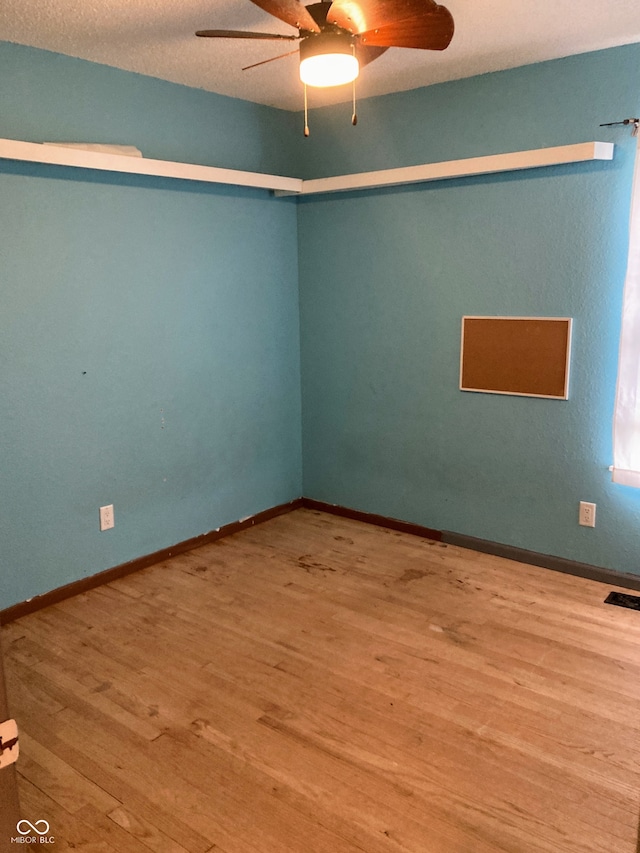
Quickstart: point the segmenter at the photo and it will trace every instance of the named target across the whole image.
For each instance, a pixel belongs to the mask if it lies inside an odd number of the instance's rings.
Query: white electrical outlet
[[[581,501],[579,505],[579,525],[590,527],[595,527],[596,517],[596,504],[588,502]]]
[[[101,506],[99,510],[100,520],[100,530],[105,531],[113,528],[115,524],[114,517],[114,505]]]

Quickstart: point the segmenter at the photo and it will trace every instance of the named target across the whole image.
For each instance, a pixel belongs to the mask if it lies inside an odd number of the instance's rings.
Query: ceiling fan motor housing
[[[303,37],[300,43],[300,57],[301,61],[316,56],[326,54],[340,54],[353,55],[355,41],[352,35],[345,31],[326,31],[310,34]]]

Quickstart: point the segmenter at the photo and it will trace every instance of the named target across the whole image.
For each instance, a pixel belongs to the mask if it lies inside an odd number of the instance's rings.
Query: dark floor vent
[[[640,597],[628,594],[616,592],[610,592],[604,603],[616,605],[618,606],[636,610],[640,610]]]

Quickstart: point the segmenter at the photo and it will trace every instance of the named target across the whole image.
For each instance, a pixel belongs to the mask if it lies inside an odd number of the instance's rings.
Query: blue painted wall
[[[1,137],[31,141],[78,141],[136,145],[146,157],[285,175],[298,175],[299,121],[292,113],[258,105],[53,53],[0,41],[0,133]]]
[[[628,131],[600,129],[599,123],[639,115],[640,97],[637,74],[640,46],[635,45],[474,78],[362,102],[358,127],[351,128],[343,105],[313,113],[306,173],[321,176],[600,139],[618,143],[614,162],[579,165],[400,188],[312,198],[299,202],[300,280],[302,352],[304,493],[309,497],[619,570],[640,573],[640,492],[610,483],[611,429],[634,142]],[[569,316],[575,319],[570,401],[565,402],[460,392],[458,388],[460,325],[463,314]],[[597,528],[588,530],[576,524],[580,499],[597,503]]]
[[[297,497],[301,492],[299,343],[296,202],[252,190],[4,162],[0,170],[0,518],[2,534],[0,609],[25,599]],[[41,51],[3,44],[0,48],[0,135],[30,140],[69,139],[134,143],[147,155],[282,173],[295,155],[288,141],[289,115]],[[114,503],[116,528],[103,534],[98,531],[98,506]]]
[[[296,201],[272,198],[265,192],[7,163],[0,170],[0,405],[1,549],[0,608],[301,495],[626,571],[639,571],[640,493],[610,483],[611,428],[633,147],[628,132],[598,130],[599,122],[638,114],[637,45],[361,102],[359,126],[352,128],[344,105],[312,113],[312,138],[301,140],[300,117],[41,51],[0,43],[0,136],[31,140],[82,139],[136,144],[148,156],[284,174],[319,176],[597,139],[618,143],[615,161]],[[576,318],[571,398],[567,403],[462,393],[457,390],[460,318],[464,313],[566,315]],[[577,504],[582,498],[599,504],[596,530],[577,527]],[[97,508],[115,504],[116,529],[99,534]],[[300,363],[303,383],[304,486],[301,477]]]
[[[359,121],[356,127],[351,126],[351,105],[344,104],[313,111],[310,118],[311,136],[301,143],[305,150],[304,177],[319,177],[478,156],[516,150],[531,149],[599,139],[623,142],[629,134],[598,128],[600,123],[617,119],[616,110],[622,109],[625,117],[632,115],[640,97],[637,75],[640,45],[629,46],[585,54],[361,101],[358,106]]]

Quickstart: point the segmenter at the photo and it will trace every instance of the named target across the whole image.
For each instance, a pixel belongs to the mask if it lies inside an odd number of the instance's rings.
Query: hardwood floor
[[[636,852],[640,777],[640,613],[603,604],[609,586],[308,510],[298,510],[20,619],[3,628],[10,707],[22,730],[19,773],[23,818],[49,821],[56,850],[183,853],[630,853]]]

